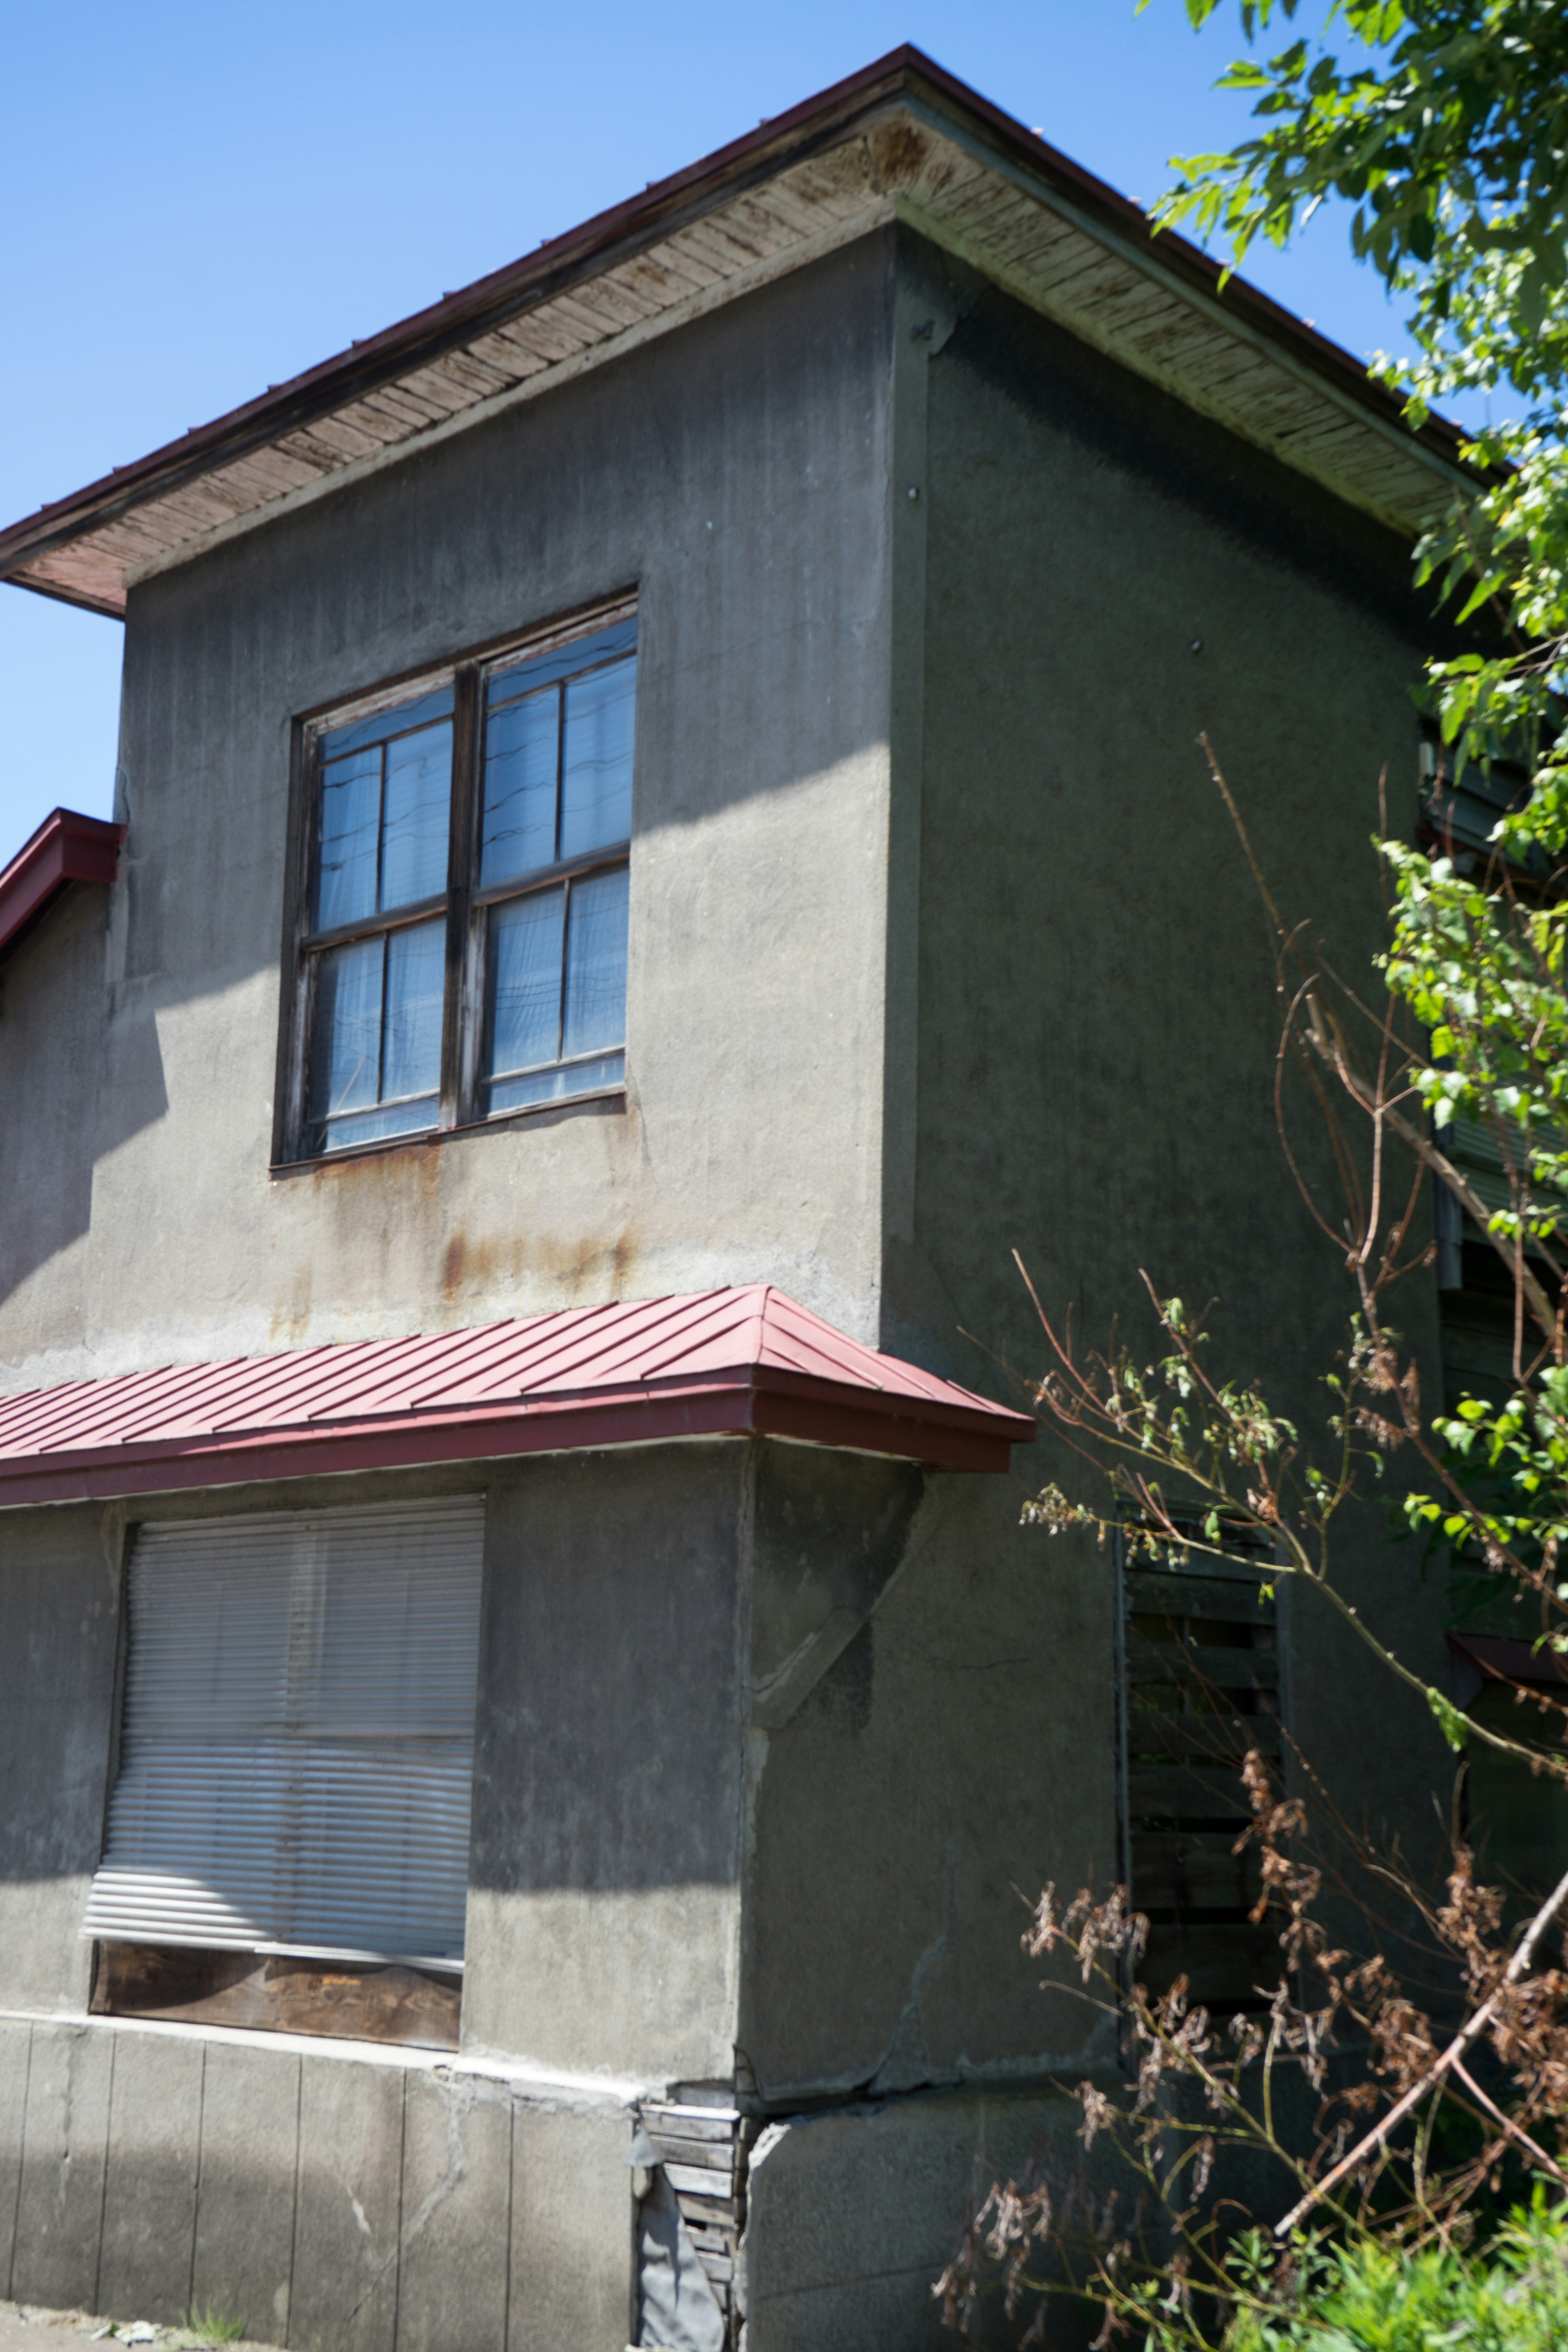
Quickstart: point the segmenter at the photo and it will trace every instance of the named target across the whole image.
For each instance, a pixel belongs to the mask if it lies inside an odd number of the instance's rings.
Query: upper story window
[[[636,618],[624,613],[572,635],[468,664],[314,725],[306,743],[308,866],[300,894],[286,1158],[308,1158],[375,1141],[465,1125],[535,1105],[615,1089],[624,1084],[626,954],[636,670]]]

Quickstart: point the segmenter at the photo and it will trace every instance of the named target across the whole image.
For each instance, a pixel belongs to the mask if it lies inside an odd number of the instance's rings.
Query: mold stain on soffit
[[[1221,289],[1219,268],[1178,236],[1152,236],[1142,212],[913,50],[905,48],[596,220],[144,459],[0,532],[0,578],[120,615],[130,586],[477,424],[896,221],[906,224],[1111,357],[1403,533],[1416,532],[1458,478],[1457,430],[1436,418],[1415,435],[1359,363],[1237,278]]]

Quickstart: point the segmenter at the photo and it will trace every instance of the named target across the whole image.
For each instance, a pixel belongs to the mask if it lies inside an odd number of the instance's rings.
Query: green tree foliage
[[[1476,494],[1435,520],[1418,555],[1424,578],[1438,580],[1463,618],[1489,613],[1508,647],[1434,665],[1447,737],[1483,760],[1501,735],[1531,743],[1537,787],[1529,810],[1510,820],[1509,841],[1561,850],[1568,840],[1568,738],[1559,700],[1568,662],[1568,462],[1563,432],[1568,365],[1568,9],[1546,0],[1331,0],[1316,40],[1298,36],[1274,58],[1235,62],[1219,85],[1253,96],[1258,132],[1228,152],[1173,159],[1182,178],[1159,206],[1160,220],[1226,236],[1237,263],[1258,236],[1281,246],[1330,196],[1350,203],[1352,247],[1410,307],[1415,356],[1380,363],[1385,381],[1405,394],[1415,423],[1443,397],[1482,390],[1515,413],[1473,437],[1468,453],[1480,478]],[[1300,0],[1242,0],[1240,17],[1248,40],[1302,14]],[[1201,26],[1221,0],[1184,0],[1189,20]],[[1342,34],[1349,53],[1327,46]]]
[[[1491,855],[1475,857],[1447,839],[1380,845],[1394,887],[1387,988],[1417,1022],[1402,1090],[1368,1086],[1332,1022],[1303,1024],[1312,1045],[1375,1119],[1387,1112],[1508,1264],[1516,1288],[1515,1401],[1501,1417],[1478,1403],[1439,1429],[1452,1465],[1504,1524],[1471,1531],[1471,1557],[1501,1534],[1514,1556],[1554,1568],[1568,1488],[1568,1003],[1564,991],[1568,911],[1568,10],[1562,0],[1330,0],[1309,34],[1303,0],[1238,0],[1247,41],[1289,35],[1279,53],[1234,62],[1218,85],[1251,97],[1255,132],[1226,152],[1173,159],[1179,176],[1156,216],[1226,240],[1234,264],[1260,236],[1281,247],[1331,198],[1349,205],[1352,247],[1408,306],[1414,354],[1377,364],[1417,425],[1443,397],[1485,391],[1503,419],[1471,436],[1463,452],[1475,487],[1436,515],[1415,551],[1416,574],[1475,642],[1427,667],[1449,770],[1499,777],[1505,756],[1522,764],[1529,789],[1501,793]],[[1509,1181],[1508,1207],[1483,1204],[1444,1145],[1455,1119],[1480,1128]],[[1457,1543],[1455,1514],[1436,1497],[1415,1497],[1412,1512]],[[1194,27],[1215,16],[1222,0],[1183,0]]]

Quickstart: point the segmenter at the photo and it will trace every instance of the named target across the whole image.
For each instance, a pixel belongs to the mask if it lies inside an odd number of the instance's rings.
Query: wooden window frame
[[[271,1172],[287,1174],[586,1105],[625,1102],[626,1079],[489,1112],[480,1108],[488,931],[491,908],[533,893],[576,884],[595,874],[630,867],[631,837],[481,888],[479,884],[487,683],[495,674],[638,617],[636,594],[628,592],[543,626],[490,642],[300,715],[292,729],[282,997]],[[316,931],[310,925],[315,890],[321,741],[329,733],[450,686],[455,699],[447,888],[418,902]],[[317,980],[322,956],[332,948],[428,921],[445,919],[444,989],[437,1116],[434,1122],[395,1134],[311,1151],[309,1091]]]

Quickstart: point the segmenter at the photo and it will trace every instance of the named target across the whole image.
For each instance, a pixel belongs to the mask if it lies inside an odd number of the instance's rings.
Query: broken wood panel
[[[91,2010],[94,2014],[212,2024],[453,2050],[458,2047],[462,1979],[395,1965],[376,1966],[233,1952],[104,1942],[100,1945]]]

